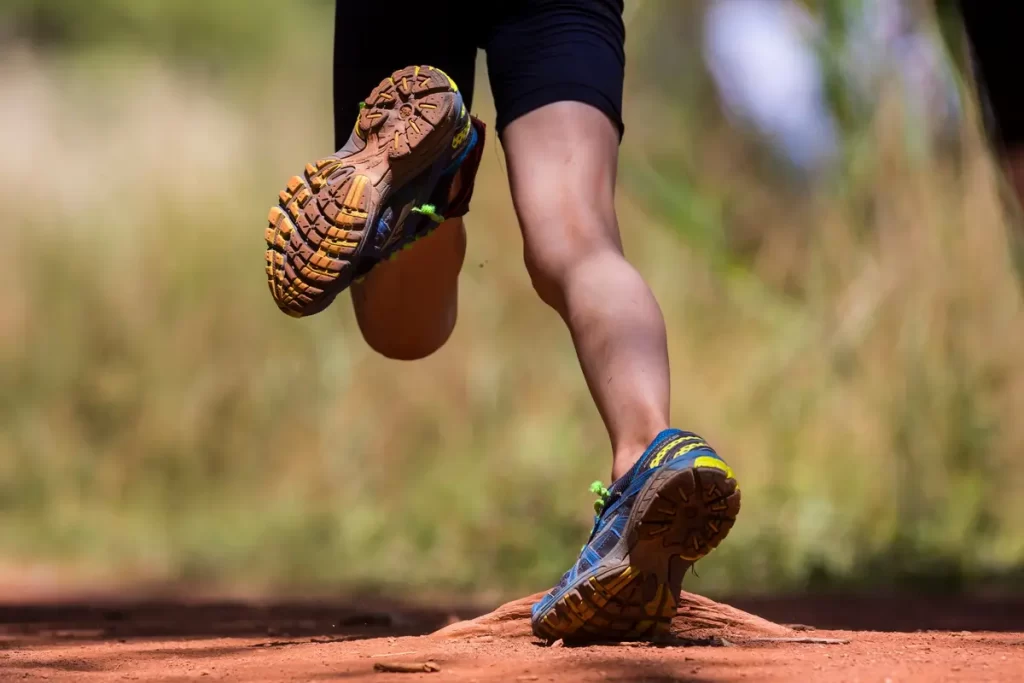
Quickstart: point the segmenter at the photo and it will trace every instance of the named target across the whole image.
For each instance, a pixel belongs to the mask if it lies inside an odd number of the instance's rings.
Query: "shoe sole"
[[[684,575],[693,563],[710,553],[729,533],[740,510],[740,491],[730,469],[718,457],[698,457],[690,467],[674,470],[666,466],[652,476],[638,495],[626,527],[629,531],[604,559],[612,559],[572,587],[544,613],[534,619],[534,634],[549,640],[628,640],[665,636],[676,613]]]
[[[303,176],[293,176],[279,196],[279,204],[270,209],[266,231],[266,271],[269,288],[278,307],[290,316],[301,317],[323,311],[356,277],[355,264],[364,251],[382,210],[405,185],[431,167],[448,146],[457,147],[468,132],[470,121],[455,83],[442,71],[425,65],[398,70],[372,90],[356,123],[355,132],[366,144],[362,150],[343,156],[336,154],[306,166]],[[389,238],[399,234],[404,214],[392,222]]]

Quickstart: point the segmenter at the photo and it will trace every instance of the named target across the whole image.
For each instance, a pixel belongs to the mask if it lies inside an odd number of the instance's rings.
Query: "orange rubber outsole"
[[[423,171],[460,133],[456,124],[468,118],[456,86],[444,72],[427,66],[414,66],[394,72],[372,91],[359,115],[353,134],[366,143],[359,151],[341,156],[341,152],[307,165],[303,175],[293,176],[279,196],[279,204],[270,209],[265,234],[265,261],[268,286],[278,308],[295,318],[321,312],[356,276],[355,265],[380,211],[396,188]]]

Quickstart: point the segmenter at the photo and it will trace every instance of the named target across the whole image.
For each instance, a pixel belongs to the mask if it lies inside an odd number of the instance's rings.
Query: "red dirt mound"
[[[941,681],[1015,681],[1024,669],[1024,610],[1012,609],[999,621],[991,621],[989,603],[953,605],[944,601],[890,598],[884,608],[935,623],[938,618],[1000,631],[933,631],[929,632],[817,631],[810,626],[789,628],[691,594],[684,594],[672,630],[677,639],[658,643],[635,643],[553,647],[530,636],[529,608],[538,595],[511,602],[486,615],[435,630],[446,620],[448,609],[334,601],[270,604],[231,602],[131,602],[127,600],[0,605],[0,680],[179,681],[373,681],[382,683],[422,680],[491,683],[512,681],[698,683],[717,681],[864,681],[906,683]],[[785,598],[762,607],[786,621],[800,614],[804,623],[821,623],[818,598]],[[867,619],[878,605],[854,600],[826,602],[828,624]],[[872,627],[893,629],[892,620],[881,619]]]
[[[671,630],[672,635],[679,639],[696,640],[707,640],[718,637],[738,641],[752,638],[791,637],[796,634],[793,630],[731,607],[694,594],[683,592]],[[472,620],[455,623],[435,633],[433,637],[452,638],[483,636],[487,635],[502,638],[533,638],[530,623],[530,607],[545,594],[539,593],[534,595],[504,604],[492,612]]]

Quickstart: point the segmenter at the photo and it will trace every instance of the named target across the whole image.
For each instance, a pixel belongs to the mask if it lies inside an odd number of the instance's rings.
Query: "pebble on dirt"
[[[432,673],[441,671],[440,665],[432,661],[412,663],[388,662],[379,662],[374,665],[374,671],[381,673]]]

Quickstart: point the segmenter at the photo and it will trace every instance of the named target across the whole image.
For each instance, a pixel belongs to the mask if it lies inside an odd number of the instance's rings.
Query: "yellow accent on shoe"
[[[472,125],[471,120],[467,117],[465,125],[461,131],[454,136],[452,143],[452,149],[458,149],[459,146],[463,144],[470,134]]]
[[[688,438],[692,438],[694,437],[680,436],[672,439],[659,449],[655,455],[648,464],[647,468],[651,469],[660,465],[670,450],[674,447],[685,441]]]
[[[672,455],[671,460],[675,459],[700,448],[709,448],[708,444],[698,436],[685,436],[673,439],[660,448],[648,464],[647,468],[651,469],[660,465],[671,450],[688,440],[692,441],[684,445]],[[712,456],[701,456],[696,459],[693,467],[709,467],[723,471],[731,478],[735,478],[731,469],[724,461]]]
[[[699,448],[707,448],[709,444],[699,439],[698,441],[685,445],[676,452],[672,457],[673,460]]]
[[[676,437],[660,448],[648,464],[646,469],[651,469],[660,465],[664,460],[670,450],[681,444],[686,444],[671,456],[672,461],[673,460],[696,449],[709,446],[701,437],[693,435]],[[690,443],[684,443],[688,441],[692,442]]]
[[[359,210],[365,188],[368,182],[367,176],[363,175],[357,175],[353,180],[349,188],[349,190],[343,203],[343,207],[354,211]]]
[[[725,473],[728,478],[736,479],[730,466],[718,458],[711,456],[702,456],[697,458],[694,463],[694,468],[708,468],[717,469]]]
[[[619,575],[603,585],[604,589],[610,596],[614,596],[622,589],[629,584],[633,576],[633,569],[631,566],[627,566]]]
[[[440,69],[436,67],[430,67],[435,71],[443,75],[448,80],[451,87],[454,92],[459,92],[458,86],[455,82],[447,73]]]
[[[665,590],[665,584],[659,584],[653,598],[643,606],[644,613],[648,616],[658,616],[658,608],[661,607],[663,595]]]

